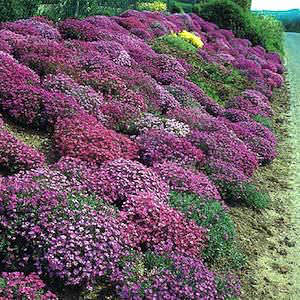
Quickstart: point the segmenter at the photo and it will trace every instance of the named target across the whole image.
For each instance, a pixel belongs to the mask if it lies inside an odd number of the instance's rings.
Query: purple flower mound
[[[122,159],[117,159],[103,164],[99,170],[92,174],[90,180],[94,182],[94,186],[90,187],[104,200],[108,202],[120,204],[120,201],[123,202],[131,195],[137,195],[142,192],[144,193],[148,192],[153,194],[161,201],[166,201],[168,197],[169,187],[155,172],[139,163],[133,161]]]
[[[228,101],[225,105],[226,109],[230,108],[233,109],[238,109],[244,111],[248,113],[252,116],[256,115],[260,115],[264,117],[269,117],[273,115],[273,112],[270,104],[266,102],[261,101],[259,102],[258,103],[257,98],[252,98],[240,96],[236,96],[236,97]]]
[[[152,169],[166,182],[169,184],[171,190],[181,192],[188,192],[196,194],[201,197],[207,199],[212,199],[221,200],[221,197],[217,189],[207,176],[201,172],[191,171],[193,170],[187,170],[178,165],[174,163],[165,162],[161,164],[155,164]]]
[[[61,172],[57,170],[53,170],[46,167],[39,167],[33,170],[22,171],[17,174],[13,176],[7,177],[2,181],[8,185],[13,185],[17,182],[23,182],[24,185],[28,186],[28,192],[32,193],[44,191],[44,192],[51,191],[64,193],[81,192],[86,192],[87,189],[85,185],[84,185],[74,177],[67,177]]]
[[[144,254],[134,254],[124,259],[124,264],[116,273],[111,276],[112,280],[116,282],[117,288],[117,294],[120,299],[128,300],[157,299],[167,299],[171,300],[184,299],[206,300],[211,299],[220,300],[240,295],[240,283],[231,276],[224,277],[224,289],[220,290],[217,289],[217,283],[216,274],[208,270],[201,259],[188,257],[184,255],[148,252]],[[141,263],[145,271],[139,272]]]
[[[16,33],[24,35],[31,35],[49,39],[58,40],[62,39],[60,34],[56,28],[50,24],[45,23],[40,20],[32,18],[30,19],[18,20],[19,21],[2,23],[0,26],[1,29],[4,29],[9,30]]]
[[[3,285],[0,286],[0,299],[6,300],[23,299],[29,299],[52,300],[57,300],[56,295],[49,291],[46,292],[44,289],[45,288],[45,284],[36,273],[30,273],[28,276],[21,272],[10,272],[12,273],[3,272],[0,276],[0,281]]]
[[[180,137],[175,136],[163,130],[151,129],[136,138],[136,142],[139,146],[140,150],[139,154],[142,162],[148,166],[152,166],[153,164],[165,161],[176,162],[181,165],[192,166],[197,166],[203,163],[204,159],[204,155],[202,151],[198,149],[189,142],[186,138]]]
[[[208,157],[208,159],[217,159],[234,164],[237,169],[247,176],[251,177],[258,166],[258,162],[256,156],[252,151],[248,149],[244,142],[239,139],[233,132],[228,129],[226,130],[221,130],[214,132],[202,132],[195,130],[190,134],[189,140],[196,146],[203,150]]]
[[[268,84],[272,87],[274,87],[278,88],[282,86],[284,81],[283,77],[281,75],[271,71],[271,70],[264,69],[262,72],[263,72],[264,77],[267,81]]]
[[[5,169],[10,173],[14,173],[23,170],[35,168],[40,166],[45,163],[45,158],[43,154],[20,141],[3,128],[0,128],[0,167]]]
[[[271,162],[276,156],[276,139],[272,132],[267,128],[261,124],[253,121],[248,121],[244,122],[233,123],[229,122],[227,124],[228,128],[232,130],[246,145],[251,151],[257,155],[258,162],[263,165]]]
[[[230,109],[230,108],[225,111],[224,116],[227,119],[232,122],[238,122],[247,121],[251,120],[251,118],[248,113],[242,110],[238,109]]]
[[[9,268],[14,266],[19,269],[31,267],[37,272],[58,280],[66,285],[81,287],[89,286],[101,277],[107,275],[114,270],[120,258],[126,251],[125,246],[127,242],[123,234],[125,227],[115,216],[112,208],[106,208],[92,197],[88,197],[75,194],[66,196],[62,193],[52,192],[43,192],[31,194],[26,193],[26,186],[21,188],[22,182],[16,182],[15,185],[5,186],[0,186],[1,232],[6,238],[6,246],[0,250],[0,255],[5,258],[2,262]]]
[[[68,76],[64,74],[59,74],[55,76],[54,75],[50,75],[45,78],[43,82],[44,87],[49,91],[62,93],[67,96],[73,97],[80,106],[87,112],[95,116],[98,121],[104,122],[105,118],[100,109],[103,104],[103,95],[100,93],[96,93],[91,87],[85,86],[80,85],[73,80],[73,79]]]
[[[236,167],[234,162],[229,162],[217,159],[211,159],[207,162],[206,166],[207,172],[209,175],[209,177],[212,181],[217,182],[219,181],[226,182],[230,183],[235,182],[239,183],[248,181],[249,177],[247,176],[240,170]]]
[[[167,116],[171,118],[173,118],[179,121],[187,124],[192,128],[196,129],[200,131],[216,131],[224,129],[226,129],[226,127],[223,121],[210,115],[206,112],[201,109],[179,108],[180,109],[175,109],[169,112],[168,112]]]
[[[0,81],[0,94],[1,98],[5,97],[6,93],[13,93],[13,86],[18,85],[25,84],[29,84],[38,85],[40,82],[40,77],[36,74],[30,69],[25,66],[18,63],[10,54],[0,51],[0,73],[1,77],[6,79]]]
[[[126,229],[126,233],[131,243],[130,245],[135,249],[145,251],[149,250],[164,251],[172,253],[179,253],[195,257],[199,256],[207,241],[207,230],[197,225],[193,220],[189,220],[185,218],[184,214],[171,207],[166,203],[160,201],[152,193],[140,193],[139,195],[129,197],[124,204],[120,213],[120,218],[122,223],[127,225]]]

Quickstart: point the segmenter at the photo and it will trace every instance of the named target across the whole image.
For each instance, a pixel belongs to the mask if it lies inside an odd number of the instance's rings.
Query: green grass
[[[195,48],[190,47],[188,43],[179,39],[173,39],[165,36],[156,39],[150,44],[156,52],[170,55],[179,59],[183,58],[192,66],[192,70],[189,72],[188,79],[199,86],[203,90],[205,94],[211,97],[219,104],[223,106],[229,100],[238,95],[243,91],[250,88],[250,89],[254,87],[254,83],[248,80],[245,75],[243,75],[238,71],[228,64],[226,69],[222,68],[217,64],[207,62],[203,60],[197,55],[197,50],[195,53]]]
[[[185,193],[171,192],[169,200],[170,205],[184,214],[187,218],[195,221],[197,225],[208,229],[208,241],[206,246],[202,253],[204,260],[210,265],[222,264],[226,269],[239,269],[245,264],[246,260],[244,256],[238,248],[235,241],[236,235],[235,225],[228,214],[226,212],[219,201],[213,200],[205,200],[194,194]]]

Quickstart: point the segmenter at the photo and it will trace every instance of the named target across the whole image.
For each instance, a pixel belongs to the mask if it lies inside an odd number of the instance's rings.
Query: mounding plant
[[[171,192],[170,194],[169,201],[170,205],[183,213],[187,218],[195,221],[198,225],[208,229],[208,242],[202,253],[204,261],[210,264],[213,264],[221,260],[225,261],[228,266],[236,268],[243,266],[245,262],[245,258],[236,246],[236,232],[235,225],[226,211],[226,208],[220,201],[204,199],[195,194],[183,192]]]

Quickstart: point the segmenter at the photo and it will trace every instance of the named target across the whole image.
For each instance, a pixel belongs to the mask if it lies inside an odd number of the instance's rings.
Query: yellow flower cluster
[[[159,1],[153,1],[155,2],[151,2],[139,3],[138,5],[138,9],[140,10],[157,11],[166,11],[167,9],[167,4],[163,2]]]
[[[185,31],[181,31],[183,32],[178,33],[178,36],[185,40],[193,45],[198,48],[202,48],[204,45],[204,44],[200,37],[196,36],[194,33],[183,30]]]

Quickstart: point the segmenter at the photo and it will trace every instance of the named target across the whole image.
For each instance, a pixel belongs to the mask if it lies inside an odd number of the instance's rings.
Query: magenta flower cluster
[[[172,134],[168,133],[164,130],[152,129],[137,137],[136,142],[139,146],[139,152],[141,160],[145,165],[151,166],[156,163],[165,161],[169,161],[176,162],[182,165],[196,166],[202,164],[205,158],[205,157],[202,151],[191,144],[186,138],[182,137],[177,137]]]
[[[32,273],[26,276],[24,273],[18,272],[10,272],[12,273],[3,272],[0,276],[0,280],[1,284],[0,289],[0,299],[6,300],[23,299],[30,299],[53,300],[57,300],[56,295],[49,291],[44,292],[45,284],[36,273]]]
[[[223,290],[217,290],[217,283],[216,274],[209,270],[201,260],[202,259],[192,258],[185,255],[173,254],[166,254],[162,255],[149,252],[144,255],[133,255],[129,257],[130,259],[125,260],[123,265],[112,277],[117,285],[117,294],[120,299],[136,299],[140,300],[145,299],[168,299],[172,300],[181,299],[193,299],[197,300],[204,299],[226,299],[230,297],[239,295],[239,284],[234,277],[228,278]],[[138,266],[143,263],[144,271],[140,272]],[[155,263],[156,259],[159,263]]]
[[[193,14],[169,14],[129,10],[117,17],[95,16],[84,19],[67,19],[56,24],[42,17],[12,22],[0,23],[0,109],[4,122],[0,119],[0,169],[14,175],[0,177],[0,242],[0,265],[4,270],[21,272],[1,275],[8,284],[0,296],[9,299],[11,291],[18,285],[20,297],[34,298],[34,293],[39,293],[41,299],[55,299],[46,289],[34,272],[44,279],[47,285],[51,282],[61,286],[83,290],[102,279],[109,284],[120,299],[222,299],[238,296],[239,284],[228,277],[221,292],[217,287],[217,274],[210,272],[201,260],[201,251],[207,242],[207,231],[168,205],[169,191],[194,193],[202,198],[223,201],[222,183],[247,183],[258,166],[272,161],[276,155],[276,140],[271,130],[252,120],[272,117],[271,96],[274,90],[282,85],[284,68],[278,54],[266,52],[260,45],[253,47],[248,40],[235,38],[231,31],[221,29]],[[253,88],[244,91],[221,106],[210,97],[197,85],[188,79],[192,68],[187,59],[178,59],[172,55],[156,53],[148,43],[157,37],[184,30],[192,32],[201,37],[204,47],[195,54],[199,60],[216,64],[225,71],[236,69],[253,81]],[[49,131],[54,146],[55,164],[45,165],[44,155],[15,138],[4,126],[7,119],[26,126]],[[154,256],[167,257],[167,264],[149,267],[148,251],[155,251]],[[137,251],[137,257],[122,264],[123,258],[129,255],[131,248]]]
[[[149,193],[153,194],[161,201],[167,201],[169,190],[169,185],[149,168],[146,167],[140,163],[121,158],[104,163],[97,172],[96,170],[91,176],[93,184],[89,189],[94,192],[106,201],[120,205],[124,203],[128,198],[130,196],[142,193]]]
[[[61,156],[69,156],[100,164],[107,160],[111,160],[120,158],[131,159],[137,158],[138,154],[138,148],[136,144],[125,136],[117,133],[115,131],[107,129],[92,116],[85,114],[80,114],[70,118],[65,118],[61,119],[56,123],[54,135],[54,139],[58,151]]]
[[[221,198],[219,193],[217,189],[214,185],[208,178],[206,175],[199,171],[195,171],[186,169],[175,163],[167,162],[159,164],[155,164],[152,169],[166,182],[169,184],[171,190],[181,192],[188,192],[193,193],[198,195],[202,198],[209,199],[213,199],[220,200]]]
[[[120,215],[122,222],[127,225],[126,232],[130,240],[130,244],[133,248],[144,251],[151,250],[174,253],[179,253],[195,257],[199,256],[206,242],[206,229],[199,226],[192,220],[187,220],[183,214],[172,208],[166,203],[160,201],[152,193],[140,193],[139,195],[129,197],[122,207]]]
[[[58,279],[67,285],[82,287],[89,286],[98,279],[113,271],[121,255],[126,254],[127,241],[124,234],[126,226],[115,215],[113,209],[100,209],[101,203],[94,205],[93,198],[78,194],[67,195],[64,191],[57,192],[49,191],[30,192],[31,184],[25,184],[20,180],[16,179],[8,185],[3,184],[0,188],[1,194],[0,201],[1,219],[1,236],[6,239],[5,247],[1,251],[2,262],[9,268],[13,267],[22,268],[34,267],[39,274],[44,274],[54,279]]]

